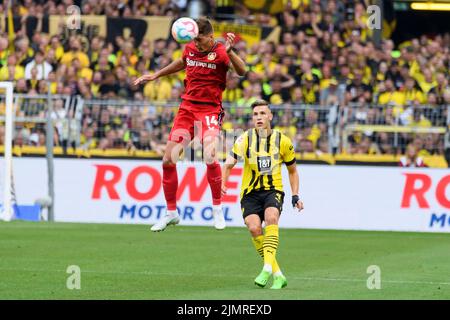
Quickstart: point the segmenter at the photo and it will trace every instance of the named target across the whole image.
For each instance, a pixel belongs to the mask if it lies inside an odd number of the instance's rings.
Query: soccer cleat
[[[157,232],[162,231],[164,231],[166,227],[170,225],[174,225],[178,224],[180,220],[179,215],[177,211],[167,211],[165,216],[159,221],[151,227],[151,231]]]
[[[271,275],[271,273],[263,270],[255,279],[255,284],[261,287],[265,287]]]
[[[226,225],[225,220],[221,206],[219,209],[213,209],[213,212],[212,212],[214,219],[214,225],[215,229],[220,230],[221,230],[225,229]]]
[[[273,283],[270,289],[281,289],[287,286],[287,278],[282,275],[277,275],[279,276],[274,276],[273,281]]]

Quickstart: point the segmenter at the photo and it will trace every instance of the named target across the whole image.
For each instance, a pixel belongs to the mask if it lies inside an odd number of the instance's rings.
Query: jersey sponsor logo
[[[258,156],[257,159],[258,169],[260,173],[270,173],[271,171],[271,157],[269,156]]]
[[[207,57],[209,61],[210,60],[211,61],[215,59],[216,57],[216,53],[214,52],[210,52]]]
[[[203,62],[189,59],[190,58],[186,58],[186,63],[188,67],[200,67],[204,68],[215,69],[217,68],[216,64],[212,63]]]
[[[189,51],[189,56],[193,57],[194,55],[194,53],[190,52]]]

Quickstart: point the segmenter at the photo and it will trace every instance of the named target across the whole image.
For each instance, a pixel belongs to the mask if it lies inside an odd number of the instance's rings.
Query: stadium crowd
[[[424,36],[395,46],[389,38],[382,41],[378,48],[371,40],[372,32],[367,26],[366,4],[362,1],[310,0],[285,1],[284,11],[278,15],[250,14],[243,7],[235,13],[239,21],[270,27],[281,26],[278,44],[262,40],[251,46],[241,40],[235,46],[235,51],[247,62],[248,70],[245,78],[230,74],[223,97],[227,112],[223,129],[247,128],[252,115],[249,106],[255,99],[264,98],[274,106],[275,119],[273,124],[293,138],[297,152],[329,152],[327,115],[331,106],[340,105],[342,126],[348,123],[416,126],[425,127],[446,125],[447,109],[445,105],[450,103],[449,69],[450,61],[450,34],[446,33],[430,39]],[[30,15],[38,19],[37,27],[31,39],[27,37],[23,27],[12,35],[3,29],[0,35],[0,81],[11,80],[15,82],[16,92],[32,95],[47,93],[47,80],[53,94],[79,95],[86,99],[123,99],[176,106],[183,89],[183,72],[136,87],[132,83],[140,75],[154,72],[181,55],[182,47],[171,39],[144,40],[137,47],[132,40],[116,36],[115,43],[108,43],[104,37],[95,36],[84,44],[77,35],[47,34],[41,32],[43,14],[65,14],[67,7],[73,4],[79,5],[83,14],[131,17],[150,15],[178,16],[184,14],[188,1],[141,0],[127,1],[113,0],[59,1],[24,0],[14,2],[13,15],[21,17],[22,26]],[[120,108],[92,103],[85,105],[82,121],[79,128],[81,132],[80,144],[82,148],[131,148],[162,152],[176,108]],[[407,144],[414,144],[422,154],[444,154],[442,134],[400,134],[400,148],[395,148],[393,133],[356,132],[348,136],[348,147],[342,152],[361,154],[387,154],[404,153]],[[22,137],[16,136],[15,144],[41,145],[45,131],[36,126],[19,131]],[[60,122],[56,127],[55,143],[60,145],[67,141],[67,133],[63,139],[63,126]],[[66,116],[61,108],[60,113],[55,112],[55,122]],[[2,17],[7,4],[6,0],[0,7]],[[214,0],[207,3],[214,11]]]

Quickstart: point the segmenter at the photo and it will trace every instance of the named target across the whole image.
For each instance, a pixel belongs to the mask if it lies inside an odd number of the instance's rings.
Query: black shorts
[[[284,197],[284,192],[276,190],[269,190],[265,191],[253,191],[246,195],[242,197],[241,202],[241,207],[243,214],[244,219],[251,214],[258,214],[261,220],[264,221],[264,215],[265,209],[270,207],[274,207],[278,209],[281,215],[283,205]]]

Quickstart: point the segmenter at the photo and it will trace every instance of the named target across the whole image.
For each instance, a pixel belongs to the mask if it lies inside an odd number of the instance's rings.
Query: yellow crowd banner
[[[65,16],[51,15],[49,18],[49,32],[51,35],[60,34],[62,31],[79,29],[83,34],[87,35],[87,33],[93,34],[105,37],[107,33],[106,16],[92,15],[81,15],[76,18],[71,16]]]
[[[143,39],[151,41],[160,38],[167,39],[172,21],[172,17],[166,17],[152,16],[133,19],[134,18],[118,18],[102,16],[88,15],[80,15],[78,20],[70,16],[57,16],[53,15],[49,17],[49,31],[50,35],[70,32],[71,30],[87,38],[97,35],[104,37],[109,40],[113,40],[117,36],[122,36],[126,38],[133,36],[138,46]]]
[[[221,22],[213,21],[214,35],[217,38],[226,38],[226,33],[229,32],[235,33],[237,37],[236,41],[243,40],[250,46],[260,41],[262,35],[262,31],[261,27],[253,25],[233,24],[235,23]]]
[[[256,12],[266,13],[273,14],[281,13],[283,11],[284,7],[283,0],[244,0],[243,3],[245,7],[251,11]]]
[[[165,39],[169,36],[169,32],[172,22],[172,17],[150,16],[152,17],[146,17],[140,18],[146,21],[148,26],[147,31],[145,35],[145,39],[152,41],[161,38]]]

